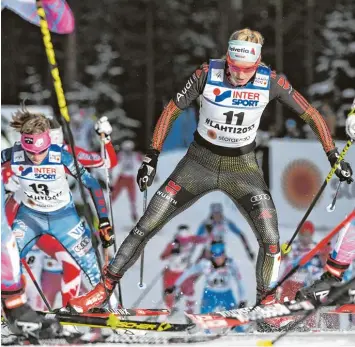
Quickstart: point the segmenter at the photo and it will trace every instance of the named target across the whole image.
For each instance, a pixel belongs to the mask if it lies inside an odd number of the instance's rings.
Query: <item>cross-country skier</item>
[[[318,302],[324,300],[329,294],[332,288],[336,286],[341,282],[345,272],[353,261],[355,261],[355,217],[340,231],[336,244],[332,253],[328,257],[325,268],[326,271],[323,273],[319,280],[316,280],[310,287],[301,289],[297,294],[297,298],[307,298]],[[346,133],[351,140],[355,142],[355,100],[354,98],[351,110],[346,120]]]
[[[21,204],[12,227],[15,234],[21,257],[25,257],[36,241],[43,234],[49,234],[56,238],[65,248],[77,263],[93,285],[98,284],[100,277],[100,271],[92,244],[90,232],[80,219],[74,207],[66,177],[66,171],[76,178],[81,179],[84,185],[90,190],[99,218],[99,231],[103,247],[107,248],[113,245],[114,237],[107,214],[107,209],[102,190],[97,180],[92,177],[80,163],[78,173],[75,167],[73,157],[59,145],[51,145],[49,130],[50,126],[48,120],[45,116],[24,111],[19,111],[13,118],[11,126],[21,133],[21,142],[16,142],[14,146],[1,152],[2,163],[11,160],[11,168],[19,180],[22,195]],[[61,260],[57,253],[57,260]]]
[[[117,177],[113,185],[112,194],[112,199],[114,202],[125,189],[127,191],[131,210],[131,218],[135,224],[138,220],[138,216],[136,204],[136,192],[135,173],[135,169],[141,162],[143,158],[142,154],[135,151],[135,143],[131,140],[124,140],[120,146],[120,150],[118,154],[118,158],[120,165],[114,171]]]
[[[205,258],[200,260],[199,262],[188,269],[178,278],[174,286],[166,290],[167,293],[178,293],[182,290],[182,286],[185,281],[198,275],[204,275],[205,281],[200,309],[201,314],[238,308],[246,307],[247,303],[244,288],[242,284],[242,278],[238,268],[234,260],[226,256],[224,243],[213,243],[210,247],[210,255],[209,259]],[[232,283],[234,279],[237,285],[238,294],[236,299],[233,293]],[[237,327],[236,332],[244,332],[244,327]]]
[[[26,295],[24,291],[24,285],[21,276],[19,251],[16,242],[15,237],[7,223],[4,207],[4,187],[1,182],[1,196],[2,202],[1,213],[1,296],[2,308],[5,314],[10,329],[14,334],[21,335],[25,335],[30,331],[31,334],[42,338],[50,338],[61,332],[61,326],[55,319],[42,316],[38,314],[28,305]]]
[[[107,301],[115,286],[129,268],[135,263],[147,242],[171,219],[188,208],[201,197],[211,191],[220,190],[228,195],[247,220],[256,236],[260,247],[256,266],[257,298],[262,298],[278,279],[280,257],[279,235],[276,210],[268,188],[256,160],[254,151],[256,134],[264,109],[271,100],[276,99],[287,106],[310,126],[317,136],[331,165],[337,161],[338,153],[324,120],[315,108],[311,106],[305,98],[291,86],[286,77],[277,73],[261,62],[261,50],[264,40],[260,32],[244,29],[233,32],[228,43],[226,59],[212,59],[197,69],[164,109],[156,125],[151,146],[138,172],[137,181],[142,192],[152,184],[156,171],[158,158],[165,139],[175,119],[196,99],[202,94],[198,127],[187,153],[169,177],[152,198],[145,213],[124,241],[105,271],[105,278],[94,290],[83,296],[70,301],[70,305],[74,310],[85,311],[100,306]],[[350,182],[352,171],[348,163],[342,159],[335,174],[343,181]],[[263,303],[275,302],[275,296],[269,296]]]
[[[309,299],[318,302],[324,301],[327,297],[333,285],[335,286],[342,281],[344,274],[355,259],[355,216],[340,232],[335,246],[333,250],[328,256],[325,267],[325,272],[321,275],[320,279],[315,281],[311,286],[301,289],[297,293],[296,298],[301,299]]]
[[[80,288],[81,277],[80,268],[62,245],[53,237],[49,235],[42,235],[36,242],[37,247],[32,248],[27,254],[26,258],[37,280],[42,283],[42,288],[50,304],[53,305],[56,294],[61,291],[62,299],[62,305],[65,306],[70,297],[77,295]],[[112,132],[112,128],[106,117],[101,117],[95,124],[95,129],[98,135],[105,134],[104,144],[107,155],[107,162],[97,153],[93,152],[89,152],[79,147],[75,147],[75,153],[79,162],[86,168],[98,168],[105,164],[110,168],[114,167],[117,163],[117,159],[115,151],[110,138]],[[56,144],[71,153],[71,147],[64,143],[64,137],[62,128],[56,119],[49,119],[51,144]],[[6,213],[11,226],[16,216],[21,200],[21,192],[17,183],[16,189],[12,195],[6,200]],[[39,309],[43,307],[43,302],[26,271],[25,274],[27,280],[26,293],[28,297],[30,305],[34,308]],[[11,162],[6,162],[5,167],[9,169],[11,173],[7,178],[14,175],[14,180],[19,181],[11,170]],[[58,257],[59,262],[55,261]]]
[[[184,224],[178,225],[178,230],[174,237],[173,242],[169,243],[161,255],[161,260],[167,260],[168,263],[163,272],[163,281],[164,301],[167,308],[172,309],[175,303],[175,295],[171,293],[166,292],[166,290],[174,285],[178,279],[191,264],[194,247],[198,241],[197,237],[193,235],[189,226]],[[187,278],[181,285],[181,292],[184,296],[185,302],[185,311],[191,313],[193,312],[193,308],[195,304],[194,295],[194,287],[193,278]]]
[[[107,161],[105,162],[101,155],[95,152],[90,152],[80,147],[75,146],[74,150],[78,161],[82,165],[87,168],[97,168],[101,167],[105,164],[109,169],[115,167],[118,162],[114,147],[111,141],[110,134],[112,133],[112,129],[111,125],[106,117],[101,117],[95,124],[95,130],[98,135],[104,134],[104,144],[107,157]],[[3,172],[7,176],[4,180],[5,186],[7,190],[13,192],[6,201],[6,214],[10,225],[12,225],[17,213],[21,200],[21,194],[18,190],[18,181],[11,169],[11,162],[7,162],[2,165]],[[50,125],[50,132],[51,144],[55,144],[60,146],[71,154],[71,146],[68,146],[64,141],[64,136],[62,128],[57,120],[55,118],[49,119]],[[15,180],[15,183],[11,182]]]
[[[238,236],[241,240],[250,260],[253,262],[255,256],[251,249],[246,237],[242,231],[231,221],[223,216],[223,207],[221,203],[212,203],[210,206],[210,214],[208,218],[200,225],[196,234],[198,243],[202,243],[204,246],[198,260],[205,258],[209,259],[211,255],[210,250],[211,244],[218,242],[225,243],[225,239],[227,231],[230,231],[234,234]],[[200,274],[197,274],[185,281],[192,285],[197,282]],[[192,297],[194,296],[195,292],[193,286],[190,292]]]
[[[316,243],[313,239],[313,237],[315,230],[314,224],[310,221],[305,221],[301,228],[297,238],[293,244],[292,249],[284,258],[281,266],[283,275],[279,276],[281,278],[291,270],[296,265],[302,257],[313,249],[316,245]],[[322,270],[324,264],[319,256],[316,256],[288,280],[284,282],[284,283],[278,292],[281,297],[281,301],[283,302],[285,298],[293,300],[296,294],[297,290],[312,282],[319,274]]]
[[[219,242],[224,243],[225,241],[226,232],[229,231],[238,236],[241,240],[250,260],[253,261],[255,257],[247,240],[243,232],[230,220],[225,217],[223,213],[223,207],[221,203],[212,203],[210,206],[210,214],[209,218],[200,225],[197,232],[197,237],[205,239],[205,247],[201,256],[204,257],[204,253],[208,258],[209,254],[208,253],[212,242]]]
[[[78,160],[84,167],[89,169],[94,168],[100,168],[105,165],[108,169],[112,169],[117,166],[118,161],[116,153],[112,143],[110,135],[112,132],[112,127],[106,116],[99,118],[94,127],[96,132],[100,137],[102,134],[106,135],[103,138],[106,160],[103,158],[103,154],[94,152],[75,146],[74,150]],[[79,216],[84,217],[84,208],[82,196],[80,192],[79,186],[77,181],[69,176],[68,178],[74,202],[79,215]],[[92,214],[95,215],[95,207],[92,203],[87,191],[85,190],[84,192]],[[71,147],[64,143],[64,149],[71,153]],[[56,122],[58,127],[59,126],[58,122],[51,121],[51,128],[54,128]],[[62,145],[64,141],[54,143]],[[61,127],[58,131],[62,132]]]
[[[233,259],[226,256],[225,249],[225,245],[222,243],[215,243],[211,245],[210,250],[211,255],[210,259],[202,259],[196,264],[187,269],[177,280],[174,286],[167,288],[167,292],[178,292],[185,280],[194,275],[203,274],[206,280],[205,282],[201,304],[200,313],[205,314],[205,313],[214,312],[218,309],[221,310],[227,310],[246,306],[246,298],[244,289],[241,280],[241,276],[236,264]],[[233,294],[232,285],[232,280],[236,280],[238,291],[237,301]]]

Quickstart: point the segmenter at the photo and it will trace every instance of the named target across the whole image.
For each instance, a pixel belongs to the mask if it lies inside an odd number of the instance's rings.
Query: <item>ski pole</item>
[[[75,152],[75,145],[73,135],[69,125],[70,121],[70,117],[63,88],[58,66],[57,63],[53,44],[52,42],[45,11],[42,5],[42,0],[36,0],[37,13],[40,19],[40,29],[42,34],[43,44],[45,49],[50,70],[53,81],[54,89],[56,93],[60,113],[64,121],[65,129],[67,132],[74,162],[75,169],[77,173],[77,177],[76,178],[79,184],[79,189],[81,197],[83,201],[83,207],[84,215],[89,227],[91,234],[92,243],[100,270],[101,277],[103,280],[102,269],[102,264],[99,250],[97,244],[98,242],[93,231],[93,223],[91,214],[88,213],[85,193],[80,173],[80,169]]]
[[[298,226],[296,230],[292,236],[285,249],[286,253],[289,248],[300,230],[302,226],[313,209],[320,197],[333,175],[337,169],[340,162],[345,156],[353,142],[353,140],[349,140],[346,144],[339,156],[336,163],[334,165],[331,169],[325,180],[319,190],[305,214]]]
[[[289,333],[293,331],[296,326],[305,321],[308,317],[316,312],[321,308],[328,305],[337,300],[348,290],[350,289],[352,285],[355,281],[355,276],[347,282],[336,289],[332,295],[329,295],[327,300],[323,303],[318,303],[314,305],[315,309],[308,312],[301,318],[288,325],[286,329],[278,336],[271,341],[270,340],[262,341],[258,341],[258,346],[272,346],[278,341]]]
[[[337,198],[338,193],[342,182],[340,180],[339,183],[335,193],[335,195],[331,204],[327,206],[327,211],[329,212],[333,212],[335,210],[335,206]]]
[[[110,213],[111,225],[114,235],[116,235],[115,230],[113,213],[112,200],[112,195],[111,184],[110,175],[106,162],[107,158],[107,154],[105,148],[104,140],[105,138],[105,134],[101,132],[101,157],[104,161],[103,166],[105,170],[106,182],[106,188],[108,192],[108,201],[109,209]],[[118,283],[118,299],[119,303],[123,308],[123,304],[122,291],[120,280]],[[114,239],[114,250],[115,254],[117,252],[117,248],[116,237]],[[105,259],[106,265],[108,262],[108,256],[107,254],[107,259]]]
[[[46,306],[49,311],[52,311],[52,309],[44,293],[38,283],[31,269],[27,263],[25,258],[22,258],[21,261],[22,264],[25,268],[35,286],[42,299]]]
[[[140,269],[140,281],[138,284],[138,285],[140,289],[144,289],[146,288],[146,284],[143,282],[144,266],[144,248],[143,248],[141,256]],[[144,214],[147,208],[147,187],[144,192],[143,199],[143,214]],[[146,183],[149,177],[144,177],[142,181]],[[146,178],[146,180],[144,179]]]
[[[263,298],[259,299],[256,303],[253,308],[254,308],[260,304],[264,298],[271,294],[273,294],[278,287],[279,287],[289,278],[301,267],[308,263],[320,250],[326,246],[329,242],[345,225],[351,221],[351,219],[355,217],[355,210],[354,210],[339,224],[326,236],[310,251],[305,255],[301,258],[297,265],[290,270],[281,280],[277,282],[275,286],[266,293]]]
[[[302,219],[293,235],[287,245],[284,251],[286,253],[293,241],[297,235],[303,224],[314,207],[316,203],[334,174],[337,169],[340,162],[345,156],[350,147],[354,141],[354,140],[350,139],[352,140],[348,140],[345,146],[339,156],[336,162],[333,166],[326,178],[317,194],[314,198],[310,206],[306,212],[306,213]],[[350,111],[348,114],[348,116],[352,115],[355,111],[355,98],[354,101]]]

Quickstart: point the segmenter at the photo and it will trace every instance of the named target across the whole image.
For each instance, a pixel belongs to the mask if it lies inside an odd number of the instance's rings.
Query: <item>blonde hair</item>
[[[44,132],[50,129],[50,124],[48,119],[42,114],[31,113],[24,108],[21,110],[17,111],[13,117],[11,123],[10,121],[10,126],[22,134],[39,134]]]
[[[232,33],[229,39],[230,40],[238,40],[257,43],[263,45],[264,41],[264,39],[260,32],[252,30],[248,28],[243,28],[245,29],[238,30]]]

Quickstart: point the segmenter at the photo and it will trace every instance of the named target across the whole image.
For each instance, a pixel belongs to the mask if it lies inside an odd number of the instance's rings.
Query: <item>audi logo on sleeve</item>
[[[270,200],[271,198],[269,194],[258,194],[260,195],[255,195],[250,198],[250,200],[253,204],[253,206],[257,205],[258,204],[263,200]]]

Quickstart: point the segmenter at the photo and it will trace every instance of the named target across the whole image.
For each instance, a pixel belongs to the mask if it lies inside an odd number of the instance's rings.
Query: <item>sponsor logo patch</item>
[[[41,137],[40,139],[37,139],[34,145],[36,146],[34,147],[40,148],[42,145],[43,147],[44,141]]]
[[[255,86],[263,87],[267,87],[269,80],[269,76],[258,73],[256,73],[253,84]]]
[[[27,167],[25,170],[23,166],[21,166],[20,165],[19,170],[21,173],[21,177],[24,177],[33,172],[33,171],[32,167]]]
[[[226,100],[227,99],[232,98],[232,105],[248,107],[253,107],[258,106],[260,98],[260,94],[256,92],[242,91],[235,91],[227,90],[223,92],[221,92],[220,88],[216,88],[212,91],[215,96],[215,102],[222,102]]]
[[[133,232],[135,234],[142,237],[143,235],[144,237],[144,232],[136,227],[134,227]]]
[[[254,205],[253,206],[259,205],[262,201],[262,200],[266,200],[266,201],[271,199],[270,195],[268,194],[257,194],[259,195],[255,195],[250,198],[250,202]]]
[[[170,180],[165,188],[165,191],[169,194],[174,196],[175,195],[181,190],[181,186],[175,183],[174,181]]]
[[[25,160],[24,151],[17,151],[14,153],[13,160],[14,162],[18,162],[23,161]]]
[[[224,70],[222,69],[216,69],[212,68],[211,71],[211,81],[218,82],[223,82],[224,72]]]
[[[34,173],[34,177],[37,179],[52,179],[50,180],[56,179],[56,169],[52,167],[34,167],[33,169]]]
[[[180,93],[177,93],[177,102],[179,102],[180,98],[183,97],[192,86],[194,82],[195,81],[191,78],[190,78],[183,89],[182,89]],[[195,78],[196,80],[196,77]]]
[[[80,239],[83,234],[85,230],[84,224],[81,220],[73,229],[68,232],[69,235],[73,238],[77,240]]]
[[[217,135],[215,131],[211,129],[210,128],[207,132],[207,136],[212,139],[216,139]]]
[[[91,249],[92,245],[91,246],[91,241],[88,236],[84,236],[78,243],[74,245],[73,249],[75,253],[79,256],[83,256]]]
[[[244,138],[236,138],[225,136],[220,136],[217,138],[221,141],[232,143],[236,143],[243,142],[250,140],[250,136],[248,136]]]
[[[62,162],[61,161],[61,154],[57,152],[51,151],[49,151],[49,162],[58,163]]]

